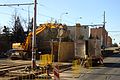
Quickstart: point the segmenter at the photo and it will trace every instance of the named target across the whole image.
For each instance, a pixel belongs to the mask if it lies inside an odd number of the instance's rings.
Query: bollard
[[[56,64],[55,63],[53,70],[54,76],[54,80],[60,80],[59,71],[59,66]]]
[[[80,75],[80,70],[81,68],[79,58],[78,60],[74,60],[72,63],[72,67],[73,75],[73,79],[76,79],[74,78],[78,76],[79,73]]]

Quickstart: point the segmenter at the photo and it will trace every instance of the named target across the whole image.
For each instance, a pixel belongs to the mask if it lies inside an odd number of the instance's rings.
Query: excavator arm
[[[12,46],[13,49],[11,49],[15,51],[11,54],[10,58],[11,56],[11,60],[13,58],[14,59],[19,57],[23,59],[26,59],[30,57],[31,56],[30,51],[31,53],[32,43],[32,34],[34,33],[30,32],[27,37],[24,43],[20,44],[22,43],[13,43]],[[47,28],[59,28],[64,27],[62,25],[58,24],[46,23],[48,24],[43,24],[39,26],[36,30],[36,36],[39,34]]]
[[[32,40],[31,42],[32,38],[32,32],[30,32],[27,37],[25,41],[22,45],[22,48],[26,51],[31,50],[31,46]],[[46,26],[39,26],[36,30],[36,35],[40,33],[45,30]]]
[[[36,30],[36,36],[46,29],[47,28],[56,28],[60,26],[57,24],[53,24],[49,23],[47,24],[43,24],[39,26]],[[27,37],[25,43],[24,42],[22,46],[25,51],[30,50],[31,50],[31,44],[32,40],[31,42],[32,38],[32,32],[30,32]]]

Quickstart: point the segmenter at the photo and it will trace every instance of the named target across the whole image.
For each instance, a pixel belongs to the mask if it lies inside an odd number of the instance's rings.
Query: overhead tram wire
[[[110,32],[120,32],[120,31],[107,31]]]
[[[7,6],[8,7],[15,8],[12,6],[19,6],[24,5],[22,6],[29,5],[34,5],[34,3],[23,3],[21,4],[0,4],[0,7]],[[38,12],[39,17],[40,15],[46,17],[51,18],[51,16],[46,15],[39,13]],[[28,12],[29,11],[22,8],[21,10]],[[32,12],[30,11],[30,13],[34,13]],[[44,6],[43,4],[42,6]],[[17,9],[19,9],[18,7]],[[37,4],[38,4],[38,3],[37,2]]]
[[[23,3],[21,4],[0,4],[0,7],[3,6],[13,7],[14,8],[13,6],[17,6],[26,5],[34,5],[34,3]],[[45,15],[40,13],[40,15],[38,12],[38,16],[39,15],[46,17],[51,18],[51,16]],[[28,12],[29,11],[22,8],[21,10]],[[39,5],[45,7],[47,6],[44,5]],[[34,12],[29,12],[32,13]],[[17,9],[19,9],[18,7]],[[38,4],[38,3],[37,2],[37,4]],[[53,17],[52,16],[52,18],[53,18]]]
[[[12,6],[8,6],[8,7],[20,10],[27,12],[29,11],[23,8],[17,8]],[[43,16],[49,18],[53,18],[53,17],[39,13],[38,14],[39,16]],[[7,15],[11,15],[12,17],[12,14],[6,14],[8,13],[3,14],[5,13],[0,13],[1,14]],[[28,12],[32,13],[34,12],[30,11]],[[43,20],[42,22],[44,22]]]
[[[34,3],[23,3],[21,4],[0,4],[0,7],[5,7],[3,6],[7,7],[5,6],[9,7],[15,6],[19,6],[23,5],[21,6],[30,5],[34,5]],[[6,12],[6,14],[7,14],[7,13]]]
[[[12,17],[12,14],[0,12],[0,14],[5,15],[11,15]]]
[[[24,11],[28,12],[29,11],[23,8],[20,9],[21,8],[17,8],[12,6],[9,6],[7,7],[19,9]],[[40,4],[40,6],[45,6],[41,4]],[[32,6],[32,3],[31,4]],[[32,12],[31,11],[31,13],[32,13]]]
[[[0,6],[15,6],[26,5],[34,5],[34,3],[23,3],[21,4],[0,4]]]
[[[14,8],[27,12],[29,11],[23,8],[19,9],[21,8],[12,7],[14,6],[9,6],[10,8]],[[39,13],[37,14],[45,17],[52,18],[50,16]],[[30,11],[28,12],[32,13],[34,12]]]

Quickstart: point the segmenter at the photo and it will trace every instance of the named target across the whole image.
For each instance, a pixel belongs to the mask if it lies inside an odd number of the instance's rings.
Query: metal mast
[[[105,19],[105,10],[104,13],[103,20],[104,18],[103,23],[103,28],[105,28],[105,22],[106,24]]]
[[[32,65],[31,66],[33,70],[36,66],[36,18],[37,6],[37,0],[34,0],[34,12],[33,25],[33,30],[32,43]]]

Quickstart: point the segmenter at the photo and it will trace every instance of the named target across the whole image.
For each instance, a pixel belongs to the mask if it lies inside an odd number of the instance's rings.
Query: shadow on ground
[[[87,74],[98,75],[107,75],[110,76],[108,75],[116,76],[120,76],[120,74],[112,74],[100,73],[79,73],[82,74]]]
[[[116,68],[120,68],[120,62],[116,63],[113,61],[113,63],[104,63],[104,67]],[[110,56],[108,57],[120,58],[120,53],[114,53]]]
[[[120,68],[120,63],[104,63],[104,67],[116,68]]]

